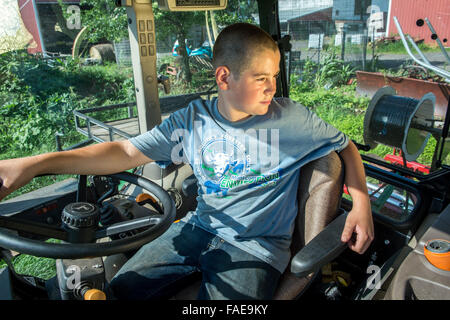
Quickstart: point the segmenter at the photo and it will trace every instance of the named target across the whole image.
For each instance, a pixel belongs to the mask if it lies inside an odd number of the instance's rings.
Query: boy
[[[289,247],[297,210],[296,195],[300,169],[303,164],[334,151],[340,152],[346,168],[345,182],[353,200],[353,208],[348,215],[342,237],[352,250],[362,254],[373,240],[373,225],[363,166],[357,149],[345,135],[321,120],[302,106],[287,99],[273,99],[276,89],[276,78],[279,72],[280,55],[277,45],[267,33],[254,25],[240,23],[225,28],[217,38],[214,48],[213,60],[219,97],[210,101],[196,100],[187,107],[174,113],[164,122],[150,131],[128,141],[105,143],[76,150],[0,162],[0,177],[3,183],[0,193],[0,199],[39,173],[109,174],[138,166],[151,161],[185,161],[191,165],[198,180],[198,207],[156,240],[142,247],[119,271],[110,283],[117,298],[140,299],[167,297],[176,292],[181,284],[193,274],[202,273],[202,282],[198,299],[270,299],[289,260]],[[353,231],[357,235],[355,243],[350,240]]]

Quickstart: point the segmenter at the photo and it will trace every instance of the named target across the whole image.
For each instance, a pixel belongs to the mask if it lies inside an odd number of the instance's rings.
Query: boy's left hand
[[[341,236],[341,241],[348,243],[350,249],[360,254],[365,252],[374,238],[374,229],[372,217],[370,200],[366,184],[365,170],[358,149],[352,141],[349,141],[348,146],[340,153],[345,165],[345,181],[348,191],[352,198],[353,206],[352,210],[348,213],[343,232]],[[355,234],[356,238],[352,236]]]
[[[364,253],[370,245],[374,238],[374,229],[372,217],[370,209],[360,210],[353,209],[348,213],[341,239],[342,242],[347,242],[350,249],[360,254]],[[357,237],[352,237],[354,232]]]

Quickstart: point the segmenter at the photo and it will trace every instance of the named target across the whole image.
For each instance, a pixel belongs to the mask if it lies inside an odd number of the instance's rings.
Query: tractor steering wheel
[[[106,227],[99,227],[98,222],[99,211],[95,204],[84,202],[77,202],[67,205],[64,209],[62,215],[62,226],[57,230],[47,228],[51,233],[61,235],[57,238],[64,240],[64,243],[52,243],[28,238],[18,235],[14,231],[22,229],[17,226],[17,222],[8,223],[8,218],[2,219],[0,226],[0,247],[35,256],[59,259],[77,259],[91,257],[107,256],[136,249],[158,237],[167,230],[175,219],[176,208],[173,200],[165,190],[150,180],[127,172],[123,172],[106,176],[134,184],[150,192],[161,202],[163,209],[163,214],[149,216],[142,218],[136,218],[128,221],[116,223]],[[106,237],[133,230],[145,228],[147,229],[128,237],[107,242],[95,243],[96,240]],[[37,228],[32,227],[28,230],[36,230],[33,235],[45,236],[46,227]]]

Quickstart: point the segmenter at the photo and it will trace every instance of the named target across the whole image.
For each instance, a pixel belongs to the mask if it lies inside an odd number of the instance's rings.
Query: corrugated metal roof
[[[314,13],[320,11],[327,9],[332,8],[332,6],[317,6],[319,7],[309,8],[305,10],[291,10],[293,9],[285,10],[279,10],[279,16],[280,22],[286,22],[289,20],[297,18]]]
[[[304,17],[306,17],[310,15],[312,15],[329,10],[329,17],[331,21],[331,9],[334,7],[323,7],[325,8],[313,10],[308,12],[302,12],[302,14],[293,18],[289,19],[288,22],[295,20],[299,20]]]

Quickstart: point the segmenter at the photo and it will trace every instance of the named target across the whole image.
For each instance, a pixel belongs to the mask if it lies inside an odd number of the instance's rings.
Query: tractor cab
[[[281,1],[269,0],[241,1],[233,0],[199,1],[158,0],[80,1],[7,1],[9,24],[0,44],[0,72],[6,80],[0,87],[0,110],[5,120],[0,121],[2,159],[39,152],[70,150],[95,143],[128,139],[146,132],[195,99],[209,99],[217,95],[211,57],[215,39],[220,29],[234,22],[244,21],[256,24],[269,33],[278,44],[281,56],[276,96],[297,100],[348,135],[357,145],[364,163],[375,228],[375,240],[363,255],[352,252],[340,240],[346,213],[351,210],[352,202],[344,184],[342,163],[336,153],[305,165],[299,189],[299,213],[294,254],[275,298],[301,300],[427,300],[450,299],[450,167],[448,135],[450,120],[449,108],[448,32],[437,8],[431,8],[428,17],[417,9],[417,20],[403,16],[409,1]],[[105,176],[37,177],[33,188],[20,191],[0,202],[0,299],[102,300],[115,298],[107,285],[123,264],[142,246],[160,236],[174,223],[196,208],[198,186],[191,165],[181,162],[175,163],[153,162],[126,172]],[[169,299],[195,299],[196,281]],[[409,85],[404,73],[413,69],[430,77]],[[397,73],[394,77],[376,71],[393,66]],[[54,149],[41,149],[50,139]],[[383,81],[373,80],[381,74]]]

